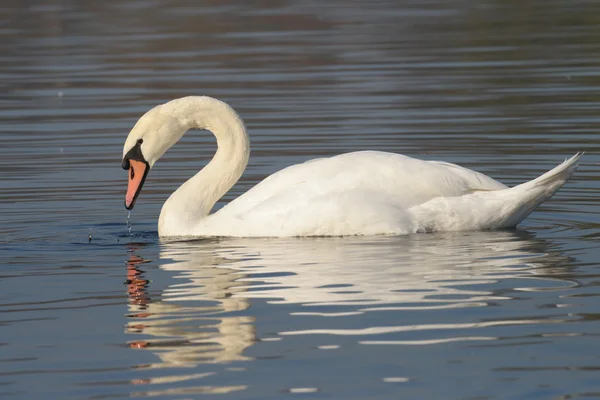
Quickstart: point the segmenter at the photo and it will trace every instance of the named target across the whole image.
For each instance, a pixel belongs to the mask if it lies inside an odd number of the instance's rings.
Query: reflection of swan
[[[158,228],[160,236],[325,236],[379,234],[396,234],[427,231],[449,231],[505,228],[517,225],[541,203],[551,197],[571,176],[581,155],[577,155],[535,180],[510,188],[482,174],[449,163],[419,160],[396,154],[372,151],[349,153],[330,158],[324,158],[289,167],[274,174],[214,214],[208,215],[213,206],[238,180],[246,167],[249,155],[249,142],[243,122],[231,107],[220,101],[207,97],[186,97],[155,107],[142,116],[130,133],[124,145],[123,168],[129,169],[129,183],[125,203],[128,209],[133,208],[147,174],[158,159],[191,128],[210,129],[217,138],[218,150],[210,163],[171,195],[162,208]]]
[[[173,366],[192,366],[200,362],[209,363],[240,361],[247,359],[242,354],[255,340],[253,319],[246,316],[222,316],[223,313],[242,311],[250,307],[246,299],[231,298],[231,294],[239,284],[235,282],[237,276],[226,269],[214,268],[206,268],[196,275],[203,283],[203,295],[193,299],[203,301],[207,304],[186,307],[170,302],[151,301],[144,290],[140,290],[141,284],[146,285],[149,281],[140,279],[141,271],[136,266],[145,261],[131,253],[128,265],[130,305],[130,317],[137,318],[136,322],[128,325],[128,331],[132,333],[141,333],[166,339],[157,341],[139,340],[128,343],[131,348],[150,348],[157,351],[164,365]],[[183,261],[177,264],[179,268],[195,268]],[[198,324],[203,328],[190,331],[188,324]],[[177,290],[177,284],[170,289]]]
[[[485,232],[481,233],[454,233],[397,237],[290,239],[236,239],[162,243],[160,268],[173,274],[172,283],[154,301],[142,308],[137,304],[131,305],[130,313],[145,315],[129,325],[129,333],[154,336],[143,338],[142,348],[156,352],[163,362],[155,366],[185,366],[247,360],[246,352],[255,342],[264,340],[265,332],[292,334],[290,327],[299,325],[311,332],[321,332],[326,325],[330,334],[359,335],[372,339],[386,332],[411,331],[429,331],[428,338],[442,330],[477,328],[480,321],[462,320],[451,309],[477,309],[511,299],[510,292],[493,290],[498,282],[506,280],[520,286],[527,286],[524,279],[535,278],[535,286],[565,287],[571,283],[550,277],[555,271],[563,275],[567,258],[549,252],[544,242],[532,239],[524,232]],[[445,325],[432,320],[426,324],[412,325],[405,318],[397,321],[396,326],[358,326],[363,329],[337,331],[332,329],[336,322],[324,322],[313,327],[291,320],[299,316],[351,319],[355,315],[373,315],[378,312],[431,313],[437,310],[446,314]],[[496,324],[537,323],[532,319],[518,321],[508,320],[486,322],[486,327]],[[294,305],[292,314],[281,314],[278,304]],[[473,310],[464,315],[478,315]],[[482,338],[481,333],[470,336]]]
[[[224,268],[236,277],[228,291],[233,299],[262,298],[271,299],[270,303],[295,303],[317,305],[354,304],[363,307],[393,303],[411,303],[410,307],[465,307],[464,296],[469,296],[470,305],[474,302],[486,302],[497,297],[492,294],[443,284],[445,280],[467,281],[471,285],[495,282],[518,272],[537,276],[541,271],[534,267],[549,266],[561,259],[545,253],[542,242],[529,241],[513,232],[482,232],[478,233],[450,233],[443,235],[416,235],[401,237],[291,239],[232,239],[214,242],[180,242],[166,243],[160,257],[175,260],[175,264],[163,264],[164,269],[182,271],[181,277],[191,281],[187,284],[169,288],[165,293],[165,300],[206,299],[205,294],[199,297],[198,285],[206,285],[207,269]],[[462,298],[453,300],[446,295],[460,293]]]

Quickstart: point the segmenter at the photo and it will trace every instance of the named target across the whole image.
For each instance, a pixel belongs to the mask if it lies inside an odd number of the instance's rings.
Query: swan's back
[[[215,214],[220,218],[235,218],[241,221],[280,225],[284,231],[286,225],[300,226],[306,224],[315,225],[314,218],[319,218],[322,224],[326,224],[325,219],[335,221],[339,225],[361,213],[366,219],[369,214],[379,215],[378,219],[386,220],[385,208],[390,212],[402,213],[407,209],[438,197],[454,197],[478,191],[490,191],[508,188],[501,183],[482,174],[450,163],[420,160],[397,154],[373,151],[360,151],[306,162],[288,167],[270,176]],[[388,216],[398,219],[399,215]],[[368,223],[374,223],[372,217]]]

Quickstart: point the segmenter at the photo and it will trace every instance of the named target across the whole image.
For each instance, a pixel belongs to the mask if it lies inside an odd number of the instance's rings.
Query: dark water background
[[[9,1],[0,4],[0,397],[8,399],[109,399],[125,397],[267,399],[559,399],[600,397],[599,201],[600,3],[592,1],[473,1],[203,1],[29,1]],[[461,163],[512,185],[537,176],[579,150],[588,151],[576,176],[549,202],[538,209],[517,231],[412,235],[407,237],[163,242],[157,239],[156,222],[162,201],[211,157],[216,147],[210,134],[189,134],[152,170],[132,217],[134,237],[128,237],[123,206],[126,175],[120,168],[122,143],[138,116],[154,105],[180,96],[204,94],[228,101],[243,117],[251,134],[253,150],[247,173],[223,201],[230,200],[275,170],[310,158],[361,149],[378,149]]]

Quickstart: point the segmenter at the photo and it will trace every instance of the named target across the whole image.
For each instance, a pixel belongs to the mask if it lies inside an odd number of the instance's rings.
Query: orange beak
[[[125,205],[126,209],[130,210],[134,207],[136,199],[141,191],[143,185],[149,169],[147,162],[133,160],[129,160],[129,177],[128,186],[125,198]]]

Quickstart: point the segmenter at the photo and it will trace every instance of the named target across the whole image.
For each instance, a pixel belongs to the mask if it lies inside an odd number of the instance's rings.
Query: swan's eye
[[[134,169],[132,166],[130,169],[130,177],[133,181],[135,175],[134,170]]]
[[[137,140],[137,144],[140,145],[143,143],[143,139],[141,138]]]

